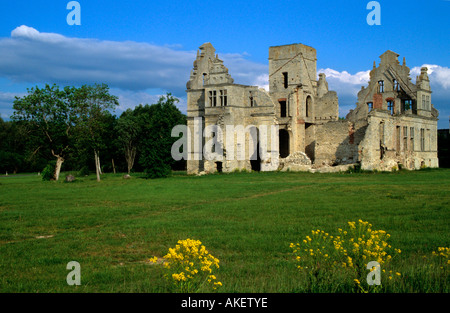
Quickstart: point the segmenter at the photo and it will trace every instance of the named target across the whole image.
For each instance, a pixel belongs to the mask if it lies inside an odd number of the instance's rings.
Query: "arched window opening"
[[[306,110],[305,115],[306,117],[310,117],[311,113],[312,105],[312,100],[311,96],[308,96],[306,100]]]

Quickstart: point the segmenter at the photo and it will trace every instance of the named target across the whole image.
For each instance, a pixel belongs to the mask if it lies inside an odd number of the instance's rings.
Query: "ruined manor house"
[[[424,166],[438,168],[437,143],[437,128],[438,112],[433,106],[427,69],[423,66],[415,84],[411,82],[410,73],[404,58],[401,65],[398,59],[399,55],[389,50],[382,54],[378,65],[374,62],[370,75],[370,82],[358,92],[356,108],[350,111],[344,120],[339,118],[338,93],[329,90],[325,74],[317,74],[317,64],[316,49],[302,44],[269,47],[269,91],[258,87],[236,84],[210,43],[204,43],[199,49],[187,86],[189,144],[187,167],[188,173],[230,172],[236,170],[272,171],[277,170],[328,172],[345,170],[356,164],[367,170],[419,169]],[[204,145],[209,139],[214,138],[214,149],[221,152],[222,158],[204,158],[205,150],[192,148]],[[221,132],[208,135],[204,133],[208,126],[220,127]],[[244,131],[229,130],[226,125],[240,125]],[[235,153],[241,153],[245,157],[237,158]],[[264,144],[260,144],[265,137]]]

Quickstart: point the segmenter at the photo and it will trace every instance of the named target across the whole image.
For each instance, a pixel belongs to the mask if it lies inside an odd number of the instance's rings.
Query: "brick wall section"
[[[383,98],[382,94],[376,93],[374,94],[373,95],[373,108],[376,109],[382,109],[383,99]]]

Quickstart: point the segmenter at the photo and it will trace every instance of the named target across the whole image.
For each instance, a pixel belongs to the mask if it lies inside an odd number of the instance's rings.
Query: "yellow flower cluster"
[[[432,254],[433,256],[438,258],[439,259],[440,267],[441,269],[448,268],[450,267],[450,248],[446,247],[438,247],[437,251],[433,251]]]
[[[301,264],[305,264],[304,260],[313,260],[320,259],[325,260],[330,258],[330,253],[327,249],[329,246],[330,239],[334,238],[324,231],[318,230],[312,230],[311,236],[306,236],[302,243],[291,243],[289,247],[293,249],[293,252],[296,256],[296,260]],[[303,265],[298,265],[298,269],[303,269]]]
[[[392,255],[390,253],[392,247],[388,242],[390,235],[383,230],[373,230],[371,224],[360,219],[358,223],[354,222],[348,222],[349,228],[349,232],[339,229],[339,232],[342,237],[338,236],[334,246],[339,246],[344,255],[351,255],[356,260],[358,265],[361,266],[370,261],[376,261],[381,265],[382,265],[388,262],[392,259]],[[392,251],[399,254],[402,250],[396,249]]]
[[[211,274],[213,270],[219,268],[219,260],[209,253],[199,240],[189,239],[184,240],[179,240],[174,248],[170,248],[167,254],[163,257],[165,261],[164,260],[163,266],[172,274],[165,277],[171,277],[174,283],[179,286],[179,289],[184,292],[192,291],[192,289],[197,289],[206,281],[213,286],[213,290],[223,285],[221,282],[216,281],[216,276]],[[154,257],[149,260],[155,264],[158,258]]]
[[[172,274],[172,278],[176,281],[187,281],[187,279],[185,275],[184,276],[184,272],[182,272],[178,274],[176,273]]]
[[[327,269],[335,270],[339,268],[344,268],[352,270],[357,276],[355,283],[365,273],[367,262],[376,261],[382,266],[387,265],[392,259],[394,254],[400,254],[401,250],[393,248],[388,242],[390,235],[383,230],[373,230],[372,225],[360,219],[358,222],[351,221],[347,223],[348,227],[346,230],[338,227],[338,234],[333,236],[322,230],[312,230],[311,236],[307,236],[299,243],[291,243],[290,246],[293,250],[295,258],[298,263],[297,268],[301,270],[306,268],[310,271]]]

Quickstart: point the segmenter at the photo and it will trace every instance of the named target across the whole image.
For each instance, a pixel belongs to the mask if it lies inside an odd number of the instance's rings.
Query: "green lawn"
[[[94,176],[78,178],[74,183],[43,182],[39,176],[16,176],[0,177],[0,292],[168,292],[169,285],[163,277],[163,266],[149,263],[148,258],[155,256],[160,258],[181,239],[191,238],[200,240],[214,256],[221,260],[217,275],[223,285],[219,292],[307,292],[339,290],[324,281],[319,289],[307,287],[295,264],[290,243],[300,241],[314,229],[321,229],[332,233],[350,221],[364,220],[389,233],[392,245],[403,251],[393,264],[402,274],[401,281],[389,290],[393,292],[449,292],[448,266],[439,272],[430,260],[431,253],[441,247],[450,247],[450,169],[437,169],[412,172],[340,174],[280,173],[236,173],[195,177],[178,174],[166,179],[146,180],[136,176],[129,180],[122,179],[122,175],[104,174],[101,182],[96,182]],[[66,264],[75,260],[81,264],[81,286],[68,286]]]

